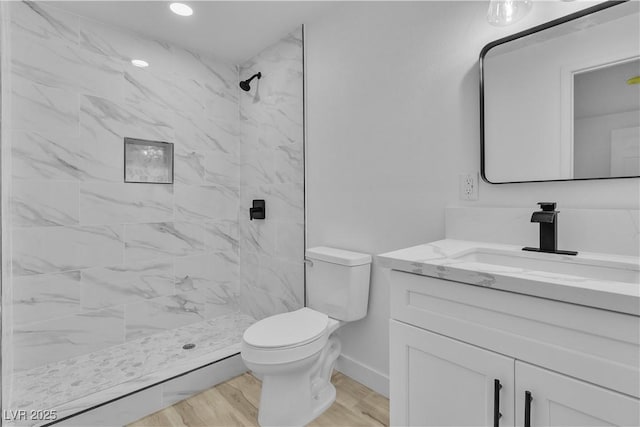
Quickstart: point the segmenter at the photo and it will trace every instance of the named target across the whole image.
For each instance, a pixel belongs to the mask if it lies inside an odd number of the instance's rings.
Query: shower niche
[[[124,181],[131,183],[141,183],[172,184],[174,179],[174,144],[167,142],[144,140],[126,137],[124,139]]]

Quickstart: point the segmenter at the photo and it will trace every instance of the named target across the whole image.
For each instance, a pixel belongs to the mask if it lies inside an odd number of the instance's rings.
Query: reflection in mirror
[[[640,40],[640,2],[631,1],[619,4],[607,2],[561,20],[490,43],[481,53],[482,139],[482,174],[486,181],[496,183],[640,176],[639,134],[640,122]]]
[[[634,77],[640,76],[640,59],[635,59],[616,63],[576,73],[573,77],[573,87],[574,99],[573,103],[574,119],[573,131],[574,151],[574,178],[589,178],[593,176],[640,176],[639,134],[640,126],[640,85],[634,83]]]

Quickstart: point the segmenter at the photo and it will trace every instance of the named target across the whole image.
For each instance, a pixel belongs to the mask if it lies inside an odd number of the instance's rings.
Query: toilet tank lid
[[[312,260],[324,261],[327,262],[347,266],[356,266],[370,264],[372,260],[371,255],[367,254],[354,252],[335,248],[325,247],[314,247],[306,250],[306,257]]]

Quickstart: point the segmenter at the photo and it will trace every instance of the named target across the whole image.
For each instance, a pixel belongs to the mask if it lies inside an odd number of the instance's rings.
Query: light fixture
[[[193,12],[192,8],[187,5],[183,3],[173,2],[175,3],[171,3],[169,7],[170,7],[171,11],[178,15],[183,16],[190,16],[194,13]]]
[[[532,6],[532,0],[490,0],[489,8],[487,12],[487,19],[490,24],[496,26],[505,26],[516,22],[524,17],[530,10]]]
[[[133,65],[140,68],[145,68],[149,66],[149,63],[146,61],[139,59],[132,59],[131,61],[132,65]]]

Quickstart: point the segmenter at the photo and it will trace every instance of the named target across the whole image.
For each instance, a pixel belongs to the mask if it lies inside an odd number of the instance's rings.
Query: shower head
[[[261,77],[261,72],[259,72],[255,74],[248,79],[239,83],[240,88],[245,91],[249,91],[250,89],[250,83],[253,79],[257,77],[259,80]]]

